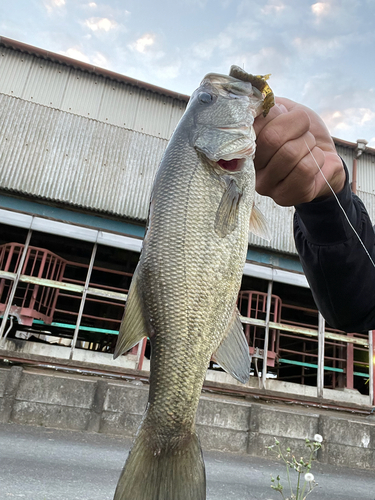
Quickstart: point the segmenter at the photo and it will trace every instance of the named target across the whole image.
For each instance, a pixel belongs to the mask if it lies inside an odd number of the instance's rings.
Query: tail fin
[[[141,430],[137,437],[133,448],[130,452],[119,480],[113,500],[206,500],[206,489],[205,470],[202,452],[198,437],[195,433],[184,439],[176,446],[171,447],[167,450],[154,451],[154,447],[150,446],[149,436]]]

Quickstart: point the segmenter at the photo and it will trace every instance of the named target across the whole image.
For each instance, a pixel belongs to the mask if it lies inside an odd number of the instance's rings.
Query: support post
[[[264,389],[266,388],[267,368],[268,346],[269,340],[269,330],[270,316],[272,296],[272,292],[273,282],[269,280],[268,284],[267,297],[265,328],[265,333],[263,353],[263,360],[262,379],[261,388]]]
[[[147,344],[147,337],[144,337],[140,342],[138,345],[137,358],[137,362],[136,369],[138,370],[142,370],[146,346]]]
[[[6,325],[7,321],[17,288],[26,257],[28,250],[33,230],[29,229],[26,239],[24,247],[15,278],[11,286],[12,286],[11,290],[3,317],[2,322],[0,328],[0,341],[1,341]]]
[[[351,389],[355,388],[354,387],[354,344],[349,343],[347,344],[346,377],[346,388]],[[347,333],[347,336],[351,337],[355,336],[351,333]]]
[[[73,355],[77,340],[80,326],[84,308],[92,271],[95,259],[97,248],[97,242],[95,242],[92,252],[89,266],[86,278],[84,289],[82,295],[79,311],[75,328],[71,345],[71,350],[70,354],[69,359],[73,359]]]
[[[374,385],[375,375],[375,330],[370,330],[369,333],[369,393],[370,405],[374,407],[375,401],[375,389]]]
[[[324,352],[325,330],[325,321],[323,317],[319,311],[318,328],[318,361],[317,384],[317,397],[321,398],[323,397],[324,383]]]

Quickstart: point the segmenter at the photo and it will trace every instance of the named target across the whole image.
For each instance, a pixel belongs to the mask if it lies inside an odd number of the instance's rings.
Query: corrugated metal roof
[[[149,198],[153,178],[167,144],[166,140],[100,122],[12,97],[0,95],[0,187],[4,189],[46,199],[135,219],[145,220],[147,216]]]
[[[97,74],[90,73],[31,55],[18,52],[11,49],[2,48],[0,60],[0,92],[44,105],[118,126],[134,130],[162,138],[169,139],[186,107],[186,100],[176,98],[122,82],[118,82]]]
[[[293,254],[297,254],[295,247],[293,235],[293,221],[294,207],[282,207],[276,204],[271,198],[261,196],[256,193],[255,200],[255,204],[266,217],[270,230],[272,238],[269,242],[250,233],[249,238],[249,243],[252,245],[263,247],[282,252]]]
[[[149,199],[154,176],[167,143],[166,140],[129,130],[20,99],[0,94],[0,185],[2,189],[75,206],[137,220],[145,220],[147,216]],[[257,196],[257,204],[269,220],[273,239],[270,243],[254,236],[250,238],[250,244],[295,254],[292,232],[292,219],[293,209],[279,207],[269,198]]]
[[[336,144],[335,143],[337,152],[344,161],[348,169],[349,173],[349,182],[353,181],[352,180],[353,166],[353,161],[355,157],[355,150],[351,148],[342,146],[338,144]]]
[[[137,220],[146,220],[149,197],[153,178],[169,138],[186,106],[186,99],[178,99],[175,93],[158,93],[150,88],[129,84],[126,79],[118,81],[95,71],[88,72],[77,66],[68,65],[35,55],[3,47],[0,51],[0,187],[11,191]],[[268,219],[273,238],[269,243],[252,235],[249,240],[252,245],[295,254],[292,224],[294,208],[279,207],[271,199],[256,196],[257,204]],[[366,192],[375,193],[375,155],[364,153],[358,160],[358,189],[361,196]],[[337,151],[346,162],[351,176],[356,144],[336,139]],[[375,199],[371,197],[365,202],[371,214],[375,209]]]
[[[10,48],[14,51],[20,53],[21,57],[25,54],[36,56],[40,60],[44,60],[51,61],[60,65],[78,69],[83,72],[100,76],[129,85],[148,90],[152,92],[187,102],[189,100],[189,96],[170,90],[142,81],[102,68],[59,54],[40,48],[12,39],[0,35],[0,48]]]
[[[2,49],[0,52],[0,91],[15,96],[20,97],[25,87],[31,66],[35,58],[31,55],[23,54],[15,55],[14,51],[7,49]]]
[[[363,193],[365,192],[370,193],[375,193],[375,156],[372,148],[367,148],[365,152],[361,154],[357,160],[357,191]],[[352,182],[353,162],[356,157],[356,144],[353,144],[353,147],[340,145],[340,143],[336,144],[336,149],[338,153],[345,162],[349,171],[349,181]],[[371,203],[375,201],[370,197]]]
[[[375,156],[364,153],[359,157],[357,165],[357,190],[362,192],[375,193]]]
[[[371,220],[374,225],[375,223],[375,194],[373,193],[369,193],[364,191],[358,190],[356,194],[360,197],[364,204],[369,214]]]

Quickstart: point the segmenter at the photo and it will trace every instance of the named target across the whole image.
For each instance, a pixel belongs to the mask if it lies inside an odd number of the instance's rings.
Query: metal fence
[[[30,245],[33,230],[29,229],[24,243],[9,242],[0,246],[0,314],[2,318],[0,329],[0,341],[5,338],[16,320],[18,325],[36,326],[41,324],[46,331],[49,326],[65,333],[70,340],[70,359],[73,359],[79,338],[87,341],[87,348],[114,348],[132,276],[131,272],[117,270],[94,264],[99,246],[97,239],[91,243],[91,255],[86,263],[67,260],[46,249]],[[360,380],[367,383],[370,404],[374,404],[374,332],[369,332],[368,336],[357,333],[344,334],[325,327],[324,320],[317,311],[308,310],[310,316],[317,316],[308,323],[291,319],[298,317],[298,310],[306,312],[306,308],[282,302],[282,298],[272,293],[273,281],[268,281],[268,293],[253,290],[241,291],[238,302],[245,333],[254,362],[259,371],[261,386],[266,389],[266,381],[270,374],[282,380],[288,380],[317,387],[317,396],[322,397],[324,388],[355,388]],[[142,342],[141,348],[136,348],[139,355],[138,369],[142,367],[146,342]],[[101,278],[101,274],[113,276],[109,284]],[[104,340],[98,341],[97,333]]]

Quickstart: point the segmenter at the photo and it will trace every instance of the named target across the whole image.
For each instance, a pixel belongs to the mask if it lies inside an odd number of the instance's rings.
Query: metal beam
[[[375,405],[375,390],[374,386],[375,368],[375,330],[370,330],[369,333],[369,391],[370,405]]]
[[[85,287],[80,285],[30,276],[21,274],[19,277],[19,282],[34,284],[79,293],[83,293]],[[312,329],[279,323],[269,321],[269,328],[312,337],[318,337],[318,331]],[[325,338],[331,340],[368,347],[369,345],[369,340],[365,339],[350,337],[340,334],[329,332],[325,332]],[[87,291],[88,295],[103,297],[126,302],[127,298],[127,294],[118,292],[109,291],[88,286]],[[266,326],[265,320],[263,320],[241,316],[241,323],[264,327]],[[16,273],[0,271],[0,277],[14,281],[17,277]]]
[[[267,297],[266,311],[265,328],[265,333],[263,353],[262,381],[261,388],[264,389],[266,388],[267,370],[267,364],[268,348],[269,338],[270,316],[272,296],[272,292],[273,282],[269,280],[268,284]]]
[[[76,343],[78,337],[79,329],[82,317],[86,299],[88,289],[91,277],[93,267],[95,259],[97,248],[97,242],[95,242],[92,252],[89,267],[87,273],[84,289],[82,295],[80,306],[77,319],[76,325],[73,336],[72,340],[71,345],[70,359],[73,359],[73,355]]]
[[[311,329],[278,323],[270,321],[269,324],[270,329],[276,329],[293,333],[314,337],[318,337],[318,331]],[[332,333],[330,332],[325,332],[325,338],[332,340],[349,343],[356,344],[366,347],[368,347],[369,344],[367,339],[364,339],[348,337],[345,335]],[[241,322],[245,324],[252,324],[250,325],[265,327],[266,323],[265,320],[261,320],[253,318],[247,318],[243,316],[240,316]]]
[[[345,387],[348,389],[353,389],[354,387],[354,345],[352,344],[348,344],[347,346],[346,361],[346,382]],[[348,333],[349,338],[350,337],[354,336],[353,335],[352,333]]]
[[[16,273],[8,272],[4,271],[0,271],[0,278],[4,278],[9,280],[13,280],[13,282],[16,278]]]
[[[10,311],[18,284],[21,274],[22,269],[25,261],[29,246],[33,230],[29,229],[24,247],[18,267],[11,289],[7,304],[4,313],[0,329],[0,341],[1,341],[5,328]]]
[[[79,293],[83,293],[84,289],[84,285],[79,285],[41,278],[25,275],[20,275],[19,280],[21,282],[39,285],[62,290],[75,292]],[[118,292],[114,292],[96,288],[88,287],[87,294],[95,296],[109,298],[126,302],[127,298],[127,294],[122,293]],[[0,278],[3,278],[11,280],[16,280],[16,273],[12,273],[0,271]]]
[[[325,321],[323,317],[319,311],[318,326],[318,360],[317,383],[317,397],[323,397],[324,387],[324,358],[325,326]]]

